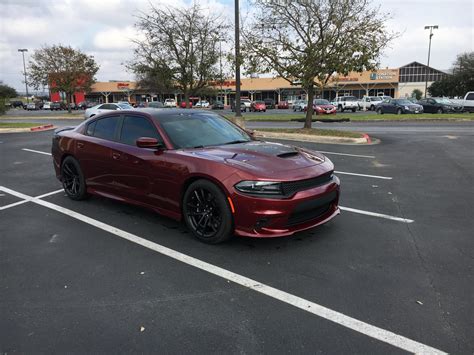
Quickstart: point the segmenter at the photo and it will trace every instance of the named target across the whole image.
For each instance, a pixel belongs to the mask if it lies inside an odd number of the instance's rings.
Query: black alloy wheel
[[[185,221],[187,226],[198,239],[206,243],[213,244],[221,243],[227,240],[232,236],[233,226],[233,220],[229,206],[225,196],[217,186],[209,181],[205,180],[198,180],[191,184],[185,192],[183,200],[183,212]]]
[[[74,200],[81,200],[87,197],[85,181],[84,177],[79,164],[77,160],[71,156],[67,156],[64,160],[61,166],[61,178],[63,187],[68,197]]]

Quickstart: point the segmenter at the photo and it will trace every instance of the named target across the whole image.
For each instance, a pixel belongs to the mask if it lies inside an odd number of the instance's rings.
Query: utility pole
[[[24,71],[25,86],[26,92],[27,103],[29,103],[29,98],[27,82],[27,77],[25,61],[24,53],[28,51],[28,49],[24,48],[22,49],[18,49],[18,52],[22,52],[23,61]]]
[[[245,123],[242,117],[240,109],[240,88],[241,84],[240,79],[240,32],[239,9],[239,0],[234,0],[235,10],[235,64],[236,68],[235,72],[236,78],[236,85],[235,104],[234,109],[235,107],[235,123],[243,128],[245,127]]]
[[[427,89],[429,72],[430,58],[431,44],[431,40],[433,36],[433,29],[438,29],[438,25],[430,25],[424,27],[425,30],[429,29],[430,30],[429,41],[429,46],[428,55],[427,66],[428,66],[425,78],[425,91],[424,96],[426,99],[427,95]]]

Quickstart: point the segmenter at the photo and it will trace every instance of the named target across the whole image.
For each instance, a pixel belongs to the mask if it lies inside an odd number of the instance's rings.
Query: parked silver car
[[[307,108],[307,102],[304,100],[296,100],[293,104],[293,111],[305,111]]]
[[[105,104],[100,104],[88,109],[86,109],[84,116],[85,119],[87,119],[103,112],[107,112],[113,110],[127,110],[132,109],[134,108],[130,105],[125,103],[103,103]]]

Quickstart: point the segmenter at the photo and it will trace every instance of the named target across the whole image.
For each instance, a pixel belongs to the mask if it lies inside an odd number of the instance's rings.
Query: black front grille
[[[318,199],[303,202],[296,206],[289,218],[286,225],[288,227],[304,223],[317,218],[324,215],[330,208],[337,198],[337,191],[332,191],[332,192]]]
[[[333,178],[333,171],[325,174],[314,178],[303,180],[288,182],[283,182],[281,185],[283,195],[287,196],[291,196],[297,192],[306,190],[329,183]]]

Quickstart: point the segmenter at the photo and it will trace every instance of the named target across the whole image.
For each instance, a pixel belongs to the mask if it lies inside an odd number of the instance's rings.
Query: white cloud
[[[94,36],[93,43],[96,48],[103,50],[131,49],[134,47],[133,40],[139,40],[144,37],[132,26],[127,26],[122,28],[116,27],[110,27],[104,30],[99,32]]]

